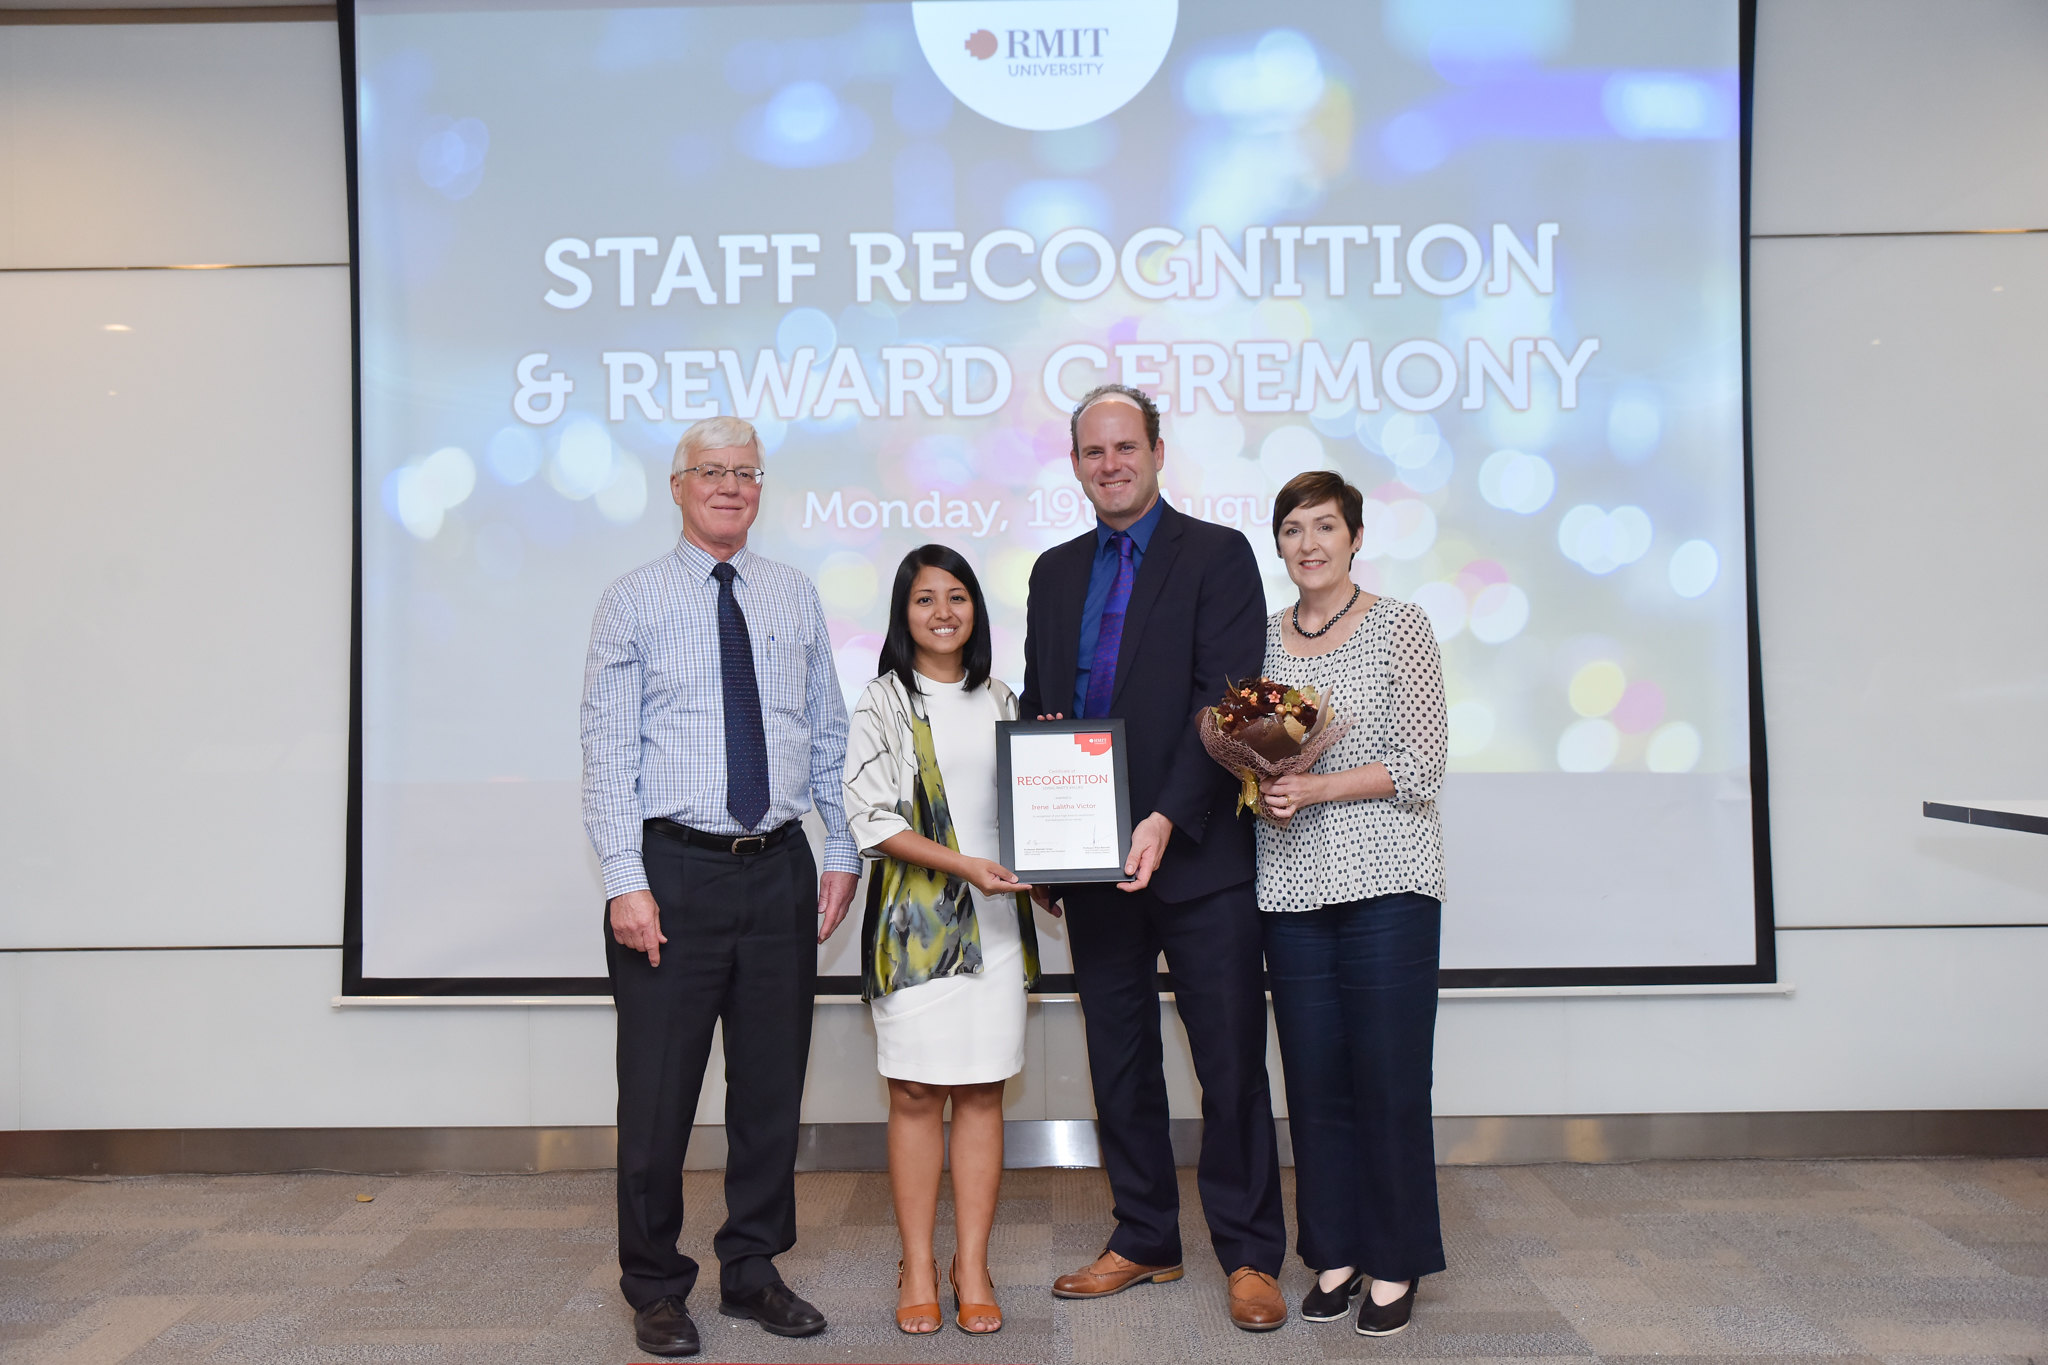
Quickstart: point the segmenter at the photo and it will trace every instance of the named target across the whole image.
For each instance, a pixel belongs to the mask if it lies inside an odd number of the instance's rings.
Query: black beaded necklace
[[[1299,618],[1299,601],[1295,604],[1292,614],[1292,624],[1298,635],[1305,639],[1315,639],[1324,635],[1341,620],[1356,603],[1362,592],[1361,588],[1354,586],[1354,591],[1347,603],[1320,628],[1314,631],[1307,631],[1302,628]]]

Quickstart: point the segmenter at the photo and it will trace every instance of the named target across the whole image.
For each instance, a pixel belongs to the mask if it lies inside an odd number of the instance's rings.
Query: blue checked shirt
[[[584,816],[587,834],[599,855],[607,898],[648,887],[642,855],[643,819],[665,817],[712,834],[746,834],[726,811],[725,746],[714,557],[683,539],[673,552],[614,581],[601,597],[593,628],[581,708]],[[825,826],[824,870],[859,874],[862,865],[843,810],[842,781],[848,721],[817,589],[800,571],[742,549],[732,557],[735,595],[747,620],[760,696],[770,771],[770,802],[761,830],[776,828],[815,805]]]

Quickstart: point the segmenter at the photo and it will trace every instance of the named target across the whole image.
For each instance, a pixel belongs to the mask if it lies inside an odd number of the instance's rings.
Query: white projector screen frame
[[[1562,763],[1566,740],[1560,739],[1557,762],[1494,770],[1461,771],[1456,760],[1445,787],[1446,844],[1451,874],[1451,897],[1446,903],[1443,984],[1446,987],[1543,987],[1543,986],[1585,986],[1586,985],[1689,985],[1770,982],[1776,980],[1767,809],[1766,759],[1757,632],[1748,382],[1748,219],[1749,219],[1750,93],[1755,19],[1753,0],[1696,0],[1690,11],[1724,19],[1733,28],[1736,71],[1730,115],[1737,184],[1732,187],[1732,201],[1724,206],[1734,221],[1726,223],[1740,297],[1731,300],[1738,312],[1739,358],[1732,361],[1739,390],[1719,415],[1729,425],[1728,465],[1723,472],[1730,495],[1723,510],[1726,524],[1717,570],[1722,590],[1729,594],[1726,610],[1733,625],[1721,639],[1724,693],[1721,705],[1728,715],[1740,715],[1740,725],[1727,728],[1724,762],[1709,772],[1641,771],[1643,746],[1673,728],[1669,724],[1652,735],[1640,727],[1614,739],[1615,725],[1601,718],[1620,714],[1608,701],[1607,710],[1578,709],[1586,725],[1605,725],[1611,742],[1620,742],[1638,771],[1583,772],[1555,770]],[[366,109],[362,95],[373,73],[363,63],[389,55],[381,52],[359,59],[361,24],[393,6],[391,0],[345,3],[340,18],[350,208],[351,277],[355,310],[355,561],[352,650],[347,883],[344,927],[344,995],[608,994],[601,956],[595,953],[601,915],[601,892],[594,876],[594,858],[576,850],[583,842],[573,800],[565,800],[566,788],[559,776],[549,782],[508,782],[491,791],[471,782],[467,793],[455,790],[461,784],[386,781],[387,756],[405,741],[393,740],[384,717],[390,715],[387,679],[382,670],[392,645],[394,622],[404,623],[387,606],[387,547],[392,542],[413,548],[394,527],[403,519],[391,504],[391,479],[411,476],[417,485],[426,477],[419,473],[433,446],[415,440],[400,471],[393,464],[392,427],[386,422],[393,396],[422,385],[442,383],[459,370],[480,390],[488,390],[482,399],[475,392],[453,397],[438,391],[422,403],[492,403],[510,409],[512,402],[525,401],[522,422],[549,402],[546,379],[570,368],[568,342],[555,343],[558,354],[530,363],[547,346],[517,346],[504,359],[519,362],[516,385],[498,374],[478,374],[474,364],[416,377],[408,368],[394,373],[388,362],[393,356],[410,354],[397,348],[380,349],[390,296],[380,292],[378,282],[391,274],[391,261],[376,255],[389,235],[390,221],[375,220],[366,228],[365,213],[382,214],[391,206],[381,186],[365,184],[365,117],[389,116],[387,110]],[[729,253],[722,263],[709,246],[719,236],[720,224],[695,214],[676,210],[671,216],[678,221],[643,227],[608,225],[615,214],[568,213],[541,233],[528,232],[518,239],[525,256],[517,264],[516,283],[510,288],[528,302],[538,299],[543,289],[555,290],[551,304],[560,309],[560,298],[594,294],[599,305],[605,304],[616,279],[623,299],[635,286],[609,268],[610,260],[642,256],[636,303],[647,300],[647,289],[659,272],[673,295],[688,289],[716,295],[719,288],[744,286],[747,271],[718,278],[723,263],[729,270],[744,254]],[[741,352],[740,370],[714,349],[706,349],[697,370],[677,369],[672,357],[663,384],[662,375],[635,370],[632,358],[596,364],[595,347],[581,360],[577,380],[600,403],[609,396],[614,421],[646,412],[650,405],[667,421],[641,424],[647,429],[641,433],[643,446],[651,444],[655,432],[671,438],[686,422],[681,419],[685,405],[692,400],[731,402],[734,386],[723,377],[745,380],[747,366],[772,356],[793,365],[789,341],[778,326],[770,337],[778,346],[758,357]],[[1183,101],[1195,101],[1191,89],[1205,78],[1211,83],[1203,98],[1228,103],[1234,96],[1226,63],[1237,49],[1189,17],[1213,19],[1219,13],[1237,10],[1224,0],[1133,0],[1132,11],[1178,13],[1180,26],[1170,46],[1158,42],[1157,73],[1142,72],[1125,80],[1131,91],[1111,90],[1101,97],[1122,102],[1084,128],[1112,119],[1122,105],[1157,97],[1146,90],[1178,83]],[[1140,352],[1137,363],[1180,363],[1182,374],[1200,374],[1200,361],[1182,361],[1178,352],[1152,357],[1143,335],[1123,336],[1092,335],[1085,303],[1077,304],[1064,366],[1054,356],[1050,377],[1042,379],[1040,354],[1018,359],[1010,375],[1011,386],[1020,395],[1010,405],[1037,400],[1042,383],[1048,407],[1052,392],[1063,390],[1070,395],[1095,379],[1094,358],[1076,347],[1096,345],[1105,365],[1125,360],[1121,354],[1111,355],[1119,342]],[[433,906],[460,895],[479,875],[509,877],[546,890],[535,898],[524,923],[538,936],[537,941],[562,945],[523,956],[519,951],[499,953],[498,945],[476,931],[495,911],[489,905],[462,916],[431,924]],[[1406,215],[1412,247],[1417,229],[1441,219],[1467,223],[1482,250],[1491,247],[1484,264],[1488,269],[1498,268],[1511,289],[1528,285],[1529,276],[1542,261],[1545,242],[1540,229],[1526,214]],[[694,18],[690,10],[710,13],[727,8],[689,3],[664,7],[611,6],[563,6],[551,12],[510,1],[502,5],[412,2],[401,5],[407,15],[432,13],[445,23],[480,15],[518,12],[523,15],[605,13],[630,16],[613,27],[656,42],[667,41],[663,35],[695,33],[680,21],[674,29],[664,27],[672,14]],[[1634,824],[1654,836],[1608,849],[1598,865],[1601,872],[1628,893],[1609,894],[1599,876],[1589,876],[1585,850],[1569,841],[1557,841],[1518,813],[1559,806],[1560,802],[1582,812],[1587,822],[1611,816]],[[469,195],[488,158],[488,130],[478,139],[475,129],[441,118],[431,159],[421,159],[418,174],[430,185],[451,198]],[[926,328],[919,339],[933,338],[930,349],[943,372],[925,391],[957,409],[947,414],[957,423],[971,412],[976,392],[992,371],[974,352],[979,336]],[[1215,279],[1227,288],[1236,255],[1228,260],[1213,252],[1206,258],[1195,257],[1196,233],[1180,245],[1155,241],[1148,255],[1144,243],[1132,248],[1132,229],[1167,220],[1165,213],[1122,222],[1122,230],[1107,235],[1128,256],[1143,256],[1138,276],[1153,283],[1171,282],[1172,276],[1156,273],[1178,264],[1173,258],[1179,254],[1204,285]],[[1005,108],[1001,102],[1009,96],[971,86],[987,72],[969,62],[965,74],[951,73],[929,43],[924,50],[933,71],[959,101],[953,120],[967,122],[987,115],[1014,121],[1012,127],[1033,127],[1032,119],[1059,118],[1052,114]],[[1373,454],[1398,464],[1393,488],[1405,477],[1421,484],[1431,473],[1434,457],[1428,463],[1404,463],[1391,453],[1387,423],[1405,405],[1396,396],[1428,369],[1405,371],[1394,361],[1391,372],[1382,376],[1383,409],[1371,421],[1361,415],[1357,441]],[[587,631],[589,608],[595,604],[595,590],[580,582],[540,590],[536,614],[551,617],[548,638],[556,644]],[[1265,538],[1256,516],[1258,497],[1248,496],[1237,506],[1236,485],[1212,479],[1194,495],[1175,496],[1188,511],[1242,523],[1255,547]],[[779,517],[790,522],[808,521],[821,527],[831,524],[843,532],[854,501],[839,490],[837,523],[831,522],[833,503],[823,488],[795,489],[790,507],[778,506],[772,493],[764,498],[763,525]],[[1623,87],[1618,95],[1611,77],[1601,96],[1606,116],[1617,127],[1632,117],[1653,130],[1640,136],[1654,137],[1656,119],[1671,117],[1670,91],[1659,91],[1654,81],[1666,73],[1651,71],[1638,107],[1630,105],[1631,89]],[[802,297],[794,291],[808,284],[800,259],[808,248],[778,243],[757,253],[755,287],[789,289],[792,303]],[[821,994],[844,994],[857,990],[858,948],[850,948],[857,923],[844,930],[821,953]],[[1051,480],[1016,490],[1012,507],[1035,522],[1064,517],[1073,522],[1057,535],[1035,541],[1040,549],[1084,524],[1073,516]],[[1169,409],[1167,435],[1169,440],[1168,496],[1174,496],[1175,454],[1180,449],[1199,448],[1199,439],[1213,439],[1215,426],[1203,427],[1204,414],[1189,383],[1191,414]],[[633,545],[652,549],[620,560],[608,572],[619,572],[660,552],[676,533],[675,514],[660,503],[662,491],[656,482],[652,498],[643,500],[656,504],[642,515],[635,514],[645,528],[654,528],[661,514],[667,514],[663,534],[644,529]],[[1576,360],[1582,367],[1592,356],[1575,335],[1540,338],[1550,372],[1541,371],[1541,361],[1530,362],[1539,374],[1554,373],[1560,394]],[[1455,474],[1440,477],[1472,486],[1474,468],[1480,479],[1493,478],[1494,490],[1484,494],[1494,508],[1516,508],[1515,469],[1488,474],[1475,455]],[[1303,233],[1287,224],[1340,222],[1342,214],[1251,217],[1277,239],[1295,230],[1296,240],[1288,243],[1288,260],[1307,259],[1309,245],[1299,244]],[[1409,142],[1403,143],[1384,125],[1379,128],[1380,158],[1408,156],[1414,165],[1428,160],[1428,130],[1402,133]],[[495,822],[524,821],[528,829],[547,829],[547,839],[492,844],[489,840],[466,840],[461,831],[491,827]],[[1286,392],[1313,363],[1299,337],[1275,343],[1287,351],[1279,366],[1280,388]],[[1338,11],[1366,12],[1370,8],[1347,5],[1310,6],[1289,21],[1312,29],[1317,21],[1356,40],[1357,36],[1330,15]],[[1381,250],[1382,264],[1393,259],[1392,244],[1362,240],[1352,250],[1354,289],[1363,293],[1375,246]],[[1387,0],[1382,33],[1373,38],[1398,43],[1403,39],[1400,24],[1422,22],[1407,12],[1427,9],[1398,0]],[[1051,970],[1042,985],[1043,990],[1071,990],[1071,975],[1059,970],[1065,956],[1057,925],[1048,922]],[[968,274],[967,251],[991,236],[994,223],[947,220],[941,228],[965,228],[956,274]],[[1502,381],[1512,377],[1482,372],[1477,360],[1456,377],[1460,388],[1470,381],[1470,392],[1498,396]],[[1054,159],[1063,155],[1086,170],[1086,136],[1055,144],[1046,141],[1060,130],[1038,131],[1032,135],[1037,139],[1032,145],[1045,155],[1044,148],[1052,144],[1066,149],[1052,154]],[[573,648],[556,647],[549,664],[552,686],[559,692],[563,672],[580,675],[580,641]],[[674,158],[680,163],[690,157],[731,160],[732,153],[705,149],[704,139],[692,141],[688,128],[676,139]],[[1260,342],[1247,338],[1242,330],[1223,339],[1235,343],[1220,363],[1262,364],[1257,351]],[[1492,583],[1478,582],[1475,595],[1452,609],[1458,620],[1451,633],[1481,621],[1480,604]],[[1556,545],[1565,546],[1564,557],[1584,567],[1588,573],[1605,574],[1616,566],[1591,566],[1590,558],[1607,553],[1597,545],[1591,552],[1566,546],[1567,532],[1560,528]],[[1376,328],[1366,336],[1373,345],[1372,359],[1382,359],[1404,339],[1418,333]],[[670,243],[685,234],[705,243],[704,270],[692,270]],[[1598,12],[1598,4],[1531,6],[1540,21],[1542,14],[1564,14],[1566,30],[1575,15],[1582,23]],[[911,290],[946,289],[943,262],[929,279],[918,279],[920,255],[909,256],[906,272]],[[1428,49],[1437,72],[1483,86],[1488,73],[1481,69],[1477,77],[1456,67],[1456,57],[1444,58],[1436,47]],[[1008,14],[1023,7],[981,0],[965,0],[955,7],[962,13]],[[988,267],[997,251],[1016,242],[999,240],[973,269],[977,289],[1002,273]],[[1539,57],[1546,41],[1555,49],[1562,39],[1541,31],[1541,22],[1509,39],[1534,44]],[[873,570],[885,585],[901,546],[876,550]],[[814,262],[829,261],[835,246],[831,232],[845,232],[845,222],[818,226],[825,254],[812,256]],[[412,880],[403,897],[390,895],[390,868],[404,863]],[[537,459],[545,458],[542,441],[555,447],[556,464],[560,463],[562,429],[545,430],[533,446]],[[1224,250],[1250,259],[1249,238],[1236,232],[1222,233]],[[1270,439],[1259,451],[1258,467],[1292,468],[1287,450],[1266,459],[1267,452],[1274,450]],[[852,554],[847,548],[822,570],[816,562],[798,561],[823,579],[830,571],[845,570]],[[801,174],[801,158],[790,162],[784,148],[751,153],[773,165],[778,154],[784,156],[783,171]],[[664,453],[648,449],[642,480],[657,482]],[[1401,566],[1390,561],[1388,587],[1398,595],[1412,595],[1412,586],[1399,576]],[[1090,7],[1089,0],[1047,0],[1039,9],[1046,13]],[[1549,927],[1569,916],[1581,937],[1560,943]],[[1326,419],[1328,396],[1312,410],[1316,429],[1335,445]],[[920,5],[917,23],[922,31],[928,22],[951,23],[951,15]],[[922,401],[913,384],[888,397],[900,399],[911,416]],[[1274,565],[1266,565],[1269,600],[1278,605],[1285,585],[1284,575],[1275,582]],[[1041,177],[1035,184],[1059,181],[1071,196],[1086,174],[1078,171],[1063,177]],[[405,954],[388,950],[395,936],[390,926],[403,925],[412,945]],[[956,534],[972,535],[973,518],[983,516],[983,504],[966,498],[967,522]],[[1344,336],[1330,341],[1325,372],[1334,371],[1346,354],[1339,348]],[[1274,255],[1266,256],[1266,278],[1257,281],[1259,294],[1276,288]],[[830,377],[820,378],[828,363],[821,360],[811,375],[810,388],[801,395],[802,404]],[[818,112],[800,105],[778,116],[797,125]],[[1363,457],[1326,455],[1315,460],[1352,474],[1348,461]],[[1547,523],[1556,523],[1567,499],[1561,491],[1542,516]],[[841,440],[862,441],[863,423],[839,424]],[[481,440],[476,458],[465,454],[470,480],[478,478],[478,466],[487,463]],[[453,523],[461,514],[455,497],[447,509],[428,509],[437,528],[444,510]],[[882,384],[882,369],[873,356],[863,356],[858,363],[875,373],[870,388]],[[1333,86],[1358,74],[1341,68],[1340,59],[1329,66]],[[1740,451],[1739,507],[1732,496],[1735,443]],[[926,460],[957,457],[962,446],[923,451]],[[757,123],[751,134],[744,127],[736,128],[734,138],[753,137],[757,143],[771,136]],[[1445,256],[1423,257],[1409,276],[1441,266]],[[1034,250],[1050,243],[1051,233],[1023,234]],[[630,233],[661,232],[650,252]],[[904,243],[918,230],[918,223],[896,223],[897,234]],[[1212,60],[1217,65],[1207,76],[1190,75],[1190,65]],[[619,347],[637,346],[636,333],[614,326],[620,337]],[[842,681],[858,670],[857,658],[842,656]],[[1462,905],[1485,905],[1491,908],[1485,916],[1460,915]],[[889,281],[870,275],[868,285],[877,294],[893,288]],[[1247,460],[1255,458],[1239,421],[1237,439]],[[1439,120],[1438,138],[1457,132],[1449,115]],[[880,492],[871,496],[886,526],[890,513]],[[853,393],[860,385],[853,375],[840,374],[842,391]],[[931,521],[948,522],[949,503],[941,500]],[[806,424],[770,422],[786,429],[775,433],[775,445],[785,439],[785,432]],[[1081,194],[1077,207],[1067,204],[1068,211],[1086,216],[1090,207]],[[1376,513],[1388,518],[1387,535],[1398,534],[1393,510]],[[1608,545],[1628,537],[1619,529],[1603,531]],[[899,155],[896,174],[916,180],[915,163],[906,171]],[[1700,734],[1693,732],[1691,763],[1699,763]],[[1545,465],[1541,480],[1561,485],[1562,478]],[[366,707],[366,657],[371,661],[372,692]],[[905,126],[915,127],[919,118],[930,120],[929,112],[912,111]],[[1514,218],[1513,223],[1497,226],[1489,242],[1485,229],[1498,219]],[[1265,25],[1242,21],[1232,31],[1254,32]],[[589,498],[592,490],[561,489],[563,496]],[[764,548],[777,557],[798,558],[787,553],[778,553],[782,548],[771,540]],[[793,501],[808,490],[807,519]],[[1130,270],[1114,281],[1110,290],[1130,286]],[[839,316],[839,323],[860,322],[850,307]],[[833,408],[823,427],[838,422],[843,403]],[[405,528],[418,538],[424,512]],[[1193,58],[1181,50],[1184,40],[1196,44]],[[885,599],[878,608],[870,600],[866,614],[886,611]],[[1446,439],[1442,464],[1451,469],[1449,442]],[[1266,469],[1268,508],[1274,469]],[[1708,728],[1707,748],[1713,749],[1712,727],[1703,717],[1701,723]],[[1321,284],[1336,293],[1338,287],[1326,273]],[[437,970],[413,970],[413,963],[433,963]],[[1727,656],[1739,649],[1740,665],[1728,665]],[[1655,446],[1656,418],[1651,416],[1649,441]],[[902,498],[906,520],[912,516],[910,498]],[[608,246],[596,239],[606,230],[620,235],[606,239]],[[1676,565],[1669,571],[1673,588],[1680,582]],[[1368,485],[1368,497],[1380,498],[1382,489]],[[366,238],[373,257],[370,269],[365,264]],[[1056,288],[1061,278],[1059,269],[1046,282]],[[545,245],[547,274],[534,267],[540,264]],[[1611,437],[1617,451],[1626,443],[1621,435]],[[1623,418],[1609,415],[1610,434]],[[849,656],[858,655],[858,641],[848,643]],[[992,578],[1000,570],[984,566],[984,578]],[[568,703],[569,725],[573,733],[573,698]],[[1115,4],[1095,4],[1094,9],[1116,11]],[[589,284],[575,285],[575,274],[582,272]],[[1372,506],[1391,510],[1391,501],[1377,501]],[[1484,556],[1472,562],[1500,567]],[[1587,942],[1598,942],[1599,952],[1585,950]],[[1153,345],[1153,352],[1168,353],[1168,345]],[[840,128],[847,117],[844,107],[837,114]],[[998,672],[1004,672],[999,635]],[[1665,702],[1659,692],[1656,705],[1661,716]],[[1427,169],[1405,168],[1426,179]],[[1501,353],[1513,356],[1512,347],[1502,342]],[[1562,247],[1559,254],[1568,264],[1573,258]],[[1310,267],[1302,265],[1302,280],[1308,282]],[[1655,906],[1656,915],[1645,915],[1644,905]],[[830,9],[834,0],[807,9]],[[1522,458],[1519,451],[1505,450],[1501,454]],[[1377,282],[1383,284],[1394,276],[1382,273]],[[1574,224],[1567,219],[1563,232],[1570,234]],[[1448,399],[1450,412],[1455,412],[1459,402]],[[643,352],[619,352],[653,357],[652,350]],[[1626,551],[1613,551],[1627,565]],[[1455,233],[1437,233],[1455,243]],[[1356,153],[1362,164],[1370,149]],[[772,386],[762,397],[772,403]],[[815,271],[827,273],[828,267],[814,264]],[[784,317],[805,311],[795,306]],[[1680,118],[1683,114],[1683,89],[1680,89]],[[1471,285],[1475,296],[1485,283]],[[1527,617],[1527,597],[1519,609]],[[612,321],[629,318],[622,310]],[[687,341],[671,344],[711,346]],[[1478,637],[1478,629],[1468,631],[1468,638]],[[366,387],[370,420],[366,424]],[[879,233],[888,223],[873,224]],[[984,535],[992,531],[989,523],[983,525]],[[907,197],[914,202],[917,192],[913,189]],[[1469,351],[1455,359],[1477,356]],[[516,913],[507,922],[520,923]],[[1455,420],[1446,412],[1445,425]],[[1243,391],[1239,388],[1235,396],[1243,401]],[[1732,582],[1739,569],[1739,586]],[[980,546],[980,541],[967,541],[966,544]]]

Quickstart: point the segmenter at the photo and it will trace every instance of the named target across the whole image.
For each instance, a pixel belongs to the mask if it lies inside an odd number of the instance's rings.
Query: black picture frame
[[[996,728],[999,848],[1003,864],[1026,882],[1045,885],[1125,881],[1129,875],[1124,870],[1130,851],[1132,832],[1131,803],[1124,722],[1117,718],[999,721]],[[1117,862],[1099,867],[1044,869],[1024,869],[1017,863],[1015,843],[1014,788],[1012,778],[1012,740],[1019,735],[1080,734],[1109,734],[1117,828]]]

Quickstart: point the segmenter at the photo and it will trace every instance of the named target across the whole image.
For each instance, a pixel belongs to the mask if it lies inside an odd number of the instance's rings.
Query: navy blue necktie
[[[758,827],[769,806],[769,776],[762,713],[747,623],[732,589],[736,571],[728,562],[715,563],[712,572],[719,584],[718,623],[724,724],[728,813],[747,831]]]
[[[1108,548],[1117,553],[1118,563],[1103,610],[1084,701],[1086,716],[1094,718],[1107,716],[1114,696],[1117,664],[1134,577],[1134,541],[1126,531],[1115,531],[1108,537]]]

